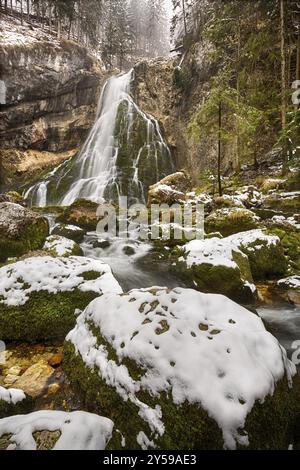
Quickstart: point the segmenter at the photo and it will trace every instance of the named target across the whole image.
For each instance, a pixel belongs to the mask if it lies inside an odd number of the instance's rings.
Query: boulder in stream
[[[172,270],[176,272],[189,286],[204,292],[223,294],[234,300],[245,303],[249,303],[254,301],[256,297],[256,288],[253,281],[248,257],[236,246],[228,243],[227,239],[220,239],[216,237],[203,240],[193,240],[174,252],[177,260],[172,264]]]

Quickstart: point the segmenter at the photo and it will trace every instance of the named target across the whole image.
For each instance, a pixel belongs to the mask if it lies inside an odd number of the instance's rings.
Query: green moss
[[[273,245],[268,246],[268,241],[260,240],[249,244],[245,248],[242,244],[240,248],[248,257],[253,277],[256,280],[269,279],[282,276],[286,273],[288,265],[284,252],[284,250],[281,244]],[[258,243],[259,248],[256,247]]]
[[[97,215],[97,211],[99,204],[93,202],[88,200],[82,199],[78,199],[70,206],[65,209],[63,213],[56,218],[56,222],[60,222],[64,224],[69,224],[78,226],[83,229],[88,231],[96,229],[98,221]]]
[[[93,300],[98,296],[95,292],[83,292],[78,289],[68,292],[62,292],[55,294],[44,291],[36,292],[32,293],[28,301],[23,306],[8,306],[0,303],[0,336],[3,341],[25,341],[32,342],[48,340],[63,340],[68,332],[75,326],[76,320],[75,309],[82,310]]]
[[[40,249],[43,247],[45,240],[48,235],[49,231],[49,225],[47,219],[43,218],[39,218],[32,223],[27,226],[15,239],[4,237],[0,235],[0,263],[11,257],[19,257],[28,252]]]
[[[219,232],[225,237],[241,232],[246,231],[257,228],[258,222],[255,217],[254,213],[248,210],[244,209],[233,209],[224,211],[221,209],[214,212],[206,218],[205,223],[205,231],[208,233],[215,232]]]
[[[277,235],[281,241],[281,246],[283,247],[284,253],[288,260],[289,265],[295,273],[300,273],[300,233],[297,231],[287,231],[280,229],[272,229],[268,231],[271,234]]]
[[[73,344],[66,342],[64,346],[64,357],[63,368],[75,388],[82,398],[88,411],[102,414],[113,420],[115,424],[115,431],[111,440],[108,445],[108,450],[121,450],[121,434],[126,440],[125,449],[139,449],[136,439],[139,432],[143,431],[150,439],[154,441],[158,449],[169,450],[202,450],[223,449],[222,433],[214,420],[198,405],[192,405],[185,402],[181,407],[174,404],[171,397],[164,393],[157,397],[151,396],[147,391],[142,389],[137,395],[140,400],[153,408],[157,405],[161,405],[162,417],[165,428],[164,436],[156,436],[151,431],[147,423],[138,416],[138,408],[130,401],[123,401],[113,387],[108,386],[102,378],[98,368],[90,369],[83,362],[81,356],[76,354]],[[292,434],[296,416],[299,411],[299,382],[298,377],[293,390],[289,390],[285,380],[279,383],[273,396],[267,397],[263,404],[257,402],[247,418],[245,430],[249,433],[250,446],[242,449],[287,449],[293,438]],[[131,360],[131,367],[138,367],[133,364]],[[110,359],[114,360],[114,353]]]
[[[19,402],[16,404],[10,404],[4,401],[0,400],[0,419],[11,416],[28,413],[32,412],[34,407],[34,400],[30,397],[27,396],[23,401]]]
[[[213,265],[208,263],[204,263],[188,267],[184,261],[177,261],[171,266],[171,270],[176,272],[185,282],[190,287],[196,289],[202,292],[211,293],[216,293],[225,295],[237,302],[244,303],[249,303],[255,301],[255,295],[251,290],[249,286],[245,285],[245,281],[253,283],[252,277],[248,260],[238,252],[233,252],[233,258],[239,267],[234,268],[220,265]]]

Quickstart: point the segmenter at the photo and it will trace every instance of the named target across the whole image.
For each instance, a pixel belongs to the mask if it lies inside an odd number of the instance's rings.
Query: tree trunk
[[[240,17],[238,17],[237,32],[237,57],[236,72],[237,76],[236,83],[236,125],[236,155],[234,169],[236,171],[240,171],[240,140],[239,117],[240,94],[240,86],[239,67],[240,61],[241,39],[241,32]]]
[[[296,73],[296,80],[300,80],[300,21],[299,23],[298,37],[297,46],[297,56]]]
[[[222,143],[221,139],[222,137],[221,133],[222,125],[222,104],[220,101],[219,105],[218,118],[219,116],[218,136],[218,170],[217,168],[218,173],[217,178],[218,176],[218,186],[219,196],[222,196],[222,184],[221,169],[222,155],[221,157]]]
[[[183,15],[184,27],[185,35],[187,35],[187,24],[186,13],[186,9],[185,0],[182,0],[182,5]]]
[[[31,1],[27,0],[27,19],[29,23],[30,20],[30,2]]]
[[[280,28],[281,50],[281,122],[283,137],[283,173],[287,172],[286,171],[288,157],[287,154],[287,144],[285,132],[286,131],[287,107],[287,103],[286,96],[287,92],[286,85],[286,62],[285,39],[285,11],[284,0],[280,0]]]
[[[20,1],[21,7],[21,25],[23,25],[23,0]]]
[[[61,39],[61,20],[59,17],[57,27],[57,35],[58,39]]]
[[[52,34],[52,8],[50,5],[49,10],[49,33]]]

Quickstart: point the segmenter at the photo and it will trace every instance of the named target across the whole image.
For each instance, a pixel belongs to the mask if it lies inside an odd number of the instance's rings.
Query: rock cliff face
[[[20,159],[23,166],[31,166],[32,158],[38,162],[36,170],[41,172],[47,167],[55,166],[57,162],[70,157],[70,153],[81,145],[93,123],[100,89],[106,77],[99,62],[85,48],[66,40],[58,41],[41,29],[28,25],[21,26],[19,20],[1,17],[1,25],[3,30],[0,41],[0,100],[1,104],[0,121],[0,185],[9,186],[10,182],[23,182],[24,172],[19,166]]]
[[[164,130],[169,144],[171,145],[176,159],[177,169],[186,168],[193,177],[194,184],[198,182],[199,173],[216,164],[217,152],[216,140],[197,143],[186,134],[187,127],[193,114],[199,105],[208,95],[210,87],[209,80],[215,73],[217,65],[212,58],[212,46],[204,41],[190,47],[182,58],[156,59],[141,62],[135,66],[135,99],[141,108],[158,119]],[[224,151],[224,167],[225,171],[230,165],[231,149],[227,147]]]

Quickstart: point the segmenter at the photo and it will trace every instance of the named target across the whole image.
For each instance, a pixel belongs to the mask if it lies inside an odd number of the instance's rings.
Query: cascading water
[[[127,195],[131,202],[145,201],[145,195],[149,186],[173,171],[173,165],[171,153],[161,134],[158,123],[154,118],[143,113],[135,103],[130,95],[130,87],[133,76],[133,70],[125,74],[113,77],[107,81],[103,89],[100,99],[95,123],[82,149],[77,156],[63,163],[46,176],[43,180],[30,188],[25,195],[32,204],[42,207],[53,204],[69,205],[79,198],[85,198],[99,203],[104,199],[117,201],[120,195]]]

